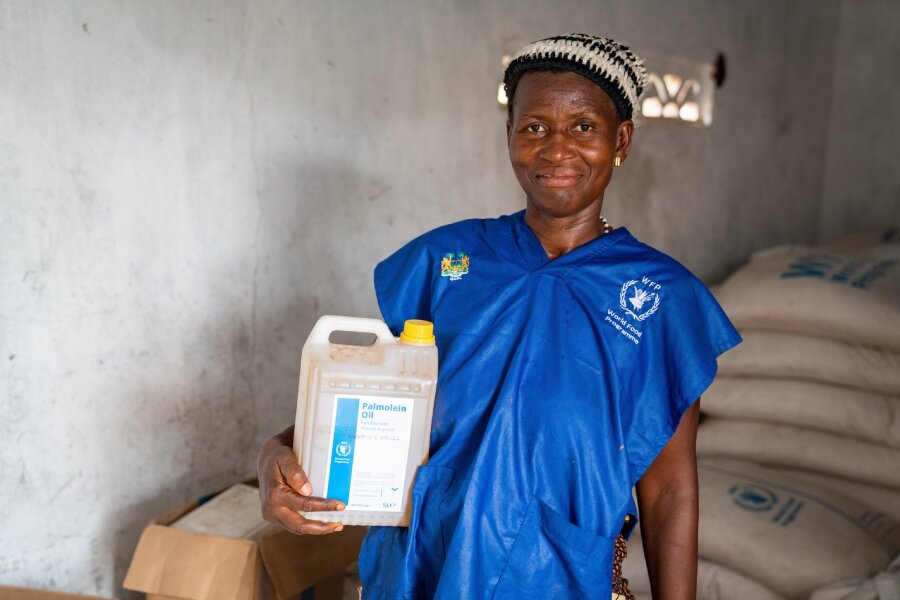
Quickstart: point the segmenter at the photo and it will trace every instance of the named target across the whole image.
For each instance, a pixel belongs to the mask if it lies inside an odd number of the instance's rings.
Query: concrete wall
[[[900,69],[896,66],[900,55],[900,3],[890,0],[843,0],[840,9],[840,31],[835,55],[834,82],[828,128],[827,165],[825,172],[820,219],[820,234],[823,239],[851,230],[900,225],[900,171],[897,167],[900,148]]]
[[[517,211],[523,200],[506,162],[503,110],[494,101],[504,41],[571,31],[603,32],[640,49],[711,59],[721,50],[729,59],[728,79],[718,96],[712,129],[640,128],[632,156],[617,173],[607,197],[607,217],[676,256],[706,279],[718,279],[755,249],[786,240],[813,240],[817,234],[838,8],[836,1],[775,2],[538,0],[403,2],[387,0],[158,2],[0,0],[0,491],[0,582],[121,596],[119,585],[142,526],[154,514],[254,473],[257,446],[293,418],[300,347],[316,317],[324,313],[375,315],[370,272],[376,261],[420,231],[455,219]]]

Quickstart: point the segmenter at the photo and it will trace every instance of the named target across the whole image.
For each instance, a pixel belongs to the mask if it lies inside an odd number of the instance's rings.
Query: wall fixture
[[[508,102],[503,81],[503,76],[507,67],[511,61],[513,57],[518,51],[526,46],[528,42],[521,38],[513,37],[509,37],[504,40],[500,64],[500,72],[499,76],[500,82],[497,91],[497,102],[505,108]]]
[[[501,67],[502,65],[501,78],[497,93],[497,100],[499,104],[505,107],[508,103],[508,99],[506,93],[504,84],[502,80],[502,76],[512,59],[512,55],[508,54],[504,54],[501,58]]]
[[[710,126],[712,122],[714,101],[714,90],[723,83],[725,72],[725,55],[719,54],[713,63],[702,62],[676,56],[648,54],[644,58],[648,74],[648,85],[641,99],[641,113],[635,120],[642,123],[667,122],[698,126]]]

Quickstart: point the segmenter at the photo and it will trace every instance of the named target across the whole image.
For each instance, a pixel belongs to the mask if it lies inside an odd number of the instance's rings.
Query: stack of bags
[[[870,600],[870,596],[850,596],[866,584],[858,578],[868,577],[886,568],[892,557],[900,552],[900,525],[850,496],[805,483],[792,473],[753,464],[744,460],[700,459],[700,514],[698,582],[697,600],[781,600],[810,597],[811,592],[831,582],[857,579],[850,585],[845,584],[831,589],[850,590],[848,594],[822,596],[822,600]],[[639,534],[630,540],[623,573],[638,600],[651,600],[650,587]],[[871,600],[897,600],[894,596],[871,596]],[[899,581],[889,574],[882,574],[881,579]]]
[[[697,436],[701,493],[700,554],[765,586],[777,597],[806,598],[816,587],[841,579],[869,576],[886,567],[900,551],[900,245],[900,231],[895,229],[875,234],[858,234],[821,246],[783,246],[760,252],[716,290],[716,295],[744,338],[744,343],[720,358],[718,378],[702,398],[701,409],[706,416]]]

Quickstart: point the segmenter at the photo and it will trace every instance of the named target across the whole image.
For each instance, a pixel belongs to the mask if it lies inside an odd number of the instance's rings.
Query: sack
[[[779,473],[794,480],[848,496],[867,506],[873,511],[886,515],[896,521],[900,523],[900,489],[871,485],[819,473],[790,469],[776,469]]]
[[[900,450],[881,445],[823,432],[786,425],[779,425],[748,421],[709,418],[700,425],[697,438],[697,455],[703,457],[722,457],[746,459],[763,465],[808,470],[855,481],[887,487],[900,488]]]
[[[861,240],[849,240],[823,246],[780,246],[757,253],[747,265],[737,271],[715,290],[715,295],[733,322],[740,330],[757,329],[787,331],[892,349],[900,351],[900,254],[895,250],[900,244],[893,243],[854,246]]]
[[[700,499],[699,549],[702,556],[747,576],[790,598],[806,597],[813,589],[834,581],[856,577],[865,577],[885,567],[900,549],[900,525],[884,516],[874,519],[866,507],[851,498],[796,481],[767,469],[741,461],[701,460],[698,464]]]
[[[723,376],[716,379],[702,396],[701,410],[710,416],[803,426],[900,448],[900,397],[874,394],[848,388],[798,380],[770,379],[752,377],[738,378]]]
[[[737,599],[760,600],[785,600],[783,596],[774,592],[758,582],[753,580],[738,572],[701,557],[698,564],[697,575],[697,600],[733,600]],[[651,600],[650,584],[640,536],[636,531],[628,543],[628,556],[623,567],[623,574],[629,581],[629,586],[635,595],[636,600]]]
[[[761,331],[742,331],[743,342],[719,358],[719,375],[772,378],[793,378],[849,387],[865,391],[896,396],[900,395],[900,353],[881,349],[791,333],[781,333]]]
[[[900,600],[900,556],[898,556],[887,569],[867,580],[851,580],[828,585],[813,592],[809,600]]]
[[[828,251],[844,254],[852,254],[872,258],[900,258],[900,227],[895,226],[884,229],[852,232],[843,235],[820,245],[819,247]]]
[[[742,599],[765,600],[785,600],[783,596],[771,590],[761,583],[746,576],[741,573],[711,561],[701,558],[698,566],[697,589],[697,600],[727,600]]]

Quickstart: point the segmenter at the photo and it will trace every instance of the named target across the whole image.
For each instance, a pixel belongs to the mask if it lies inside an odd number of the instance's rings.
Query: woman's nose
[[[574,151],[571,138],[564,132],[560,131],[552,133],[544,138],[544,142],[541,153],[542,158],[552,162],[560,162],[568,159],[574,157]]]

